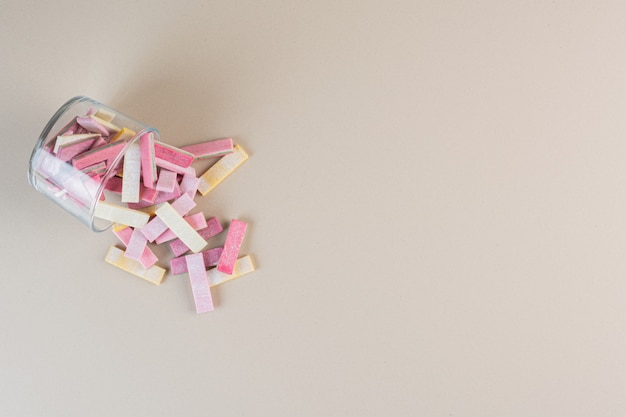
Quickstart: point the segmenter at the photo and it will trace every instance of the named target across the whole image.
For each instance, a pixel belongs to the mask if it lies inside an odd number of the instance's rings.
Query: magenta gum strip
[[[198,231],[198,233],[205,241],[217,235],[223,231],[222,226],[216,216],[207,220],[207,227]],[[186,244],[179,239],[176,239],[170,242],[170,248],[175,256],[180,256],[189,251],[190,249]]]
[[[205,266],[205,268],[208,268],[216,266],[223,250],[222,246],[214,248],[199,252],[199,253],[203,255]],[[184,256],[173,258],[170,261],[170,272],[174,275],[178,275],[187,272],[187,267],[186,260]]]

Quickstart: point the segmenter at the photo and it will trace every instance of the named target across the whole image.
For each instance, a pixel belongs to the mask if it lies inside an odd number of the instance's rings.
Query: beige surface
[[[626,7],[623,2],[433,1],[378,2],[360,1],[279,2],[181,1],[158,5],[146,0],[105,2],[0,0],[0,91],[2,215],[0,302],[0,416],[15,416],[622,416],[626,415],[626,199],[624,195],[626,171]],[[250,160],[201,202],[208,213],[250,221],[244,252],[254,255],[259,271],[215,290],[216,312],[196,317],[186,277],[171,277],[158,288],[108,266],[102,259],[115,237],[91,232],[27,186],[25,171],[32,144],[58,105],[75,94],[86,94],[159,128],[164,139],[177,146],[230,135],[250,152]]]

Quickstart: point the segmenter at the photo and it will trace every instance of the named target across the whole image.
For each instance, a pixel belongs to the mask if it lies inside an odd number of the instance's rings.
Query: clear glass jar
[[[130,145],[144,135],[153,135],[154,140],[159,140],[159,131],[97,101],[83,96],[78,96],[69,100],[57,110],[43,130],[34,148],[29,162],[28,179],[32,186],[94,231],[102,231],[111,227],[111,222],[94,216],[96,204],[104,198],[107,182],[113,177],[120,174],[124,156]]]

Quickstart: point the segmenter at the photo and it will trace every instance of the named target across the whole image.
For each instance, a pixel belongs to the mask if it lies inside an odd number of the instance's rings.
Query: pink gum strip
[[[121,194],[122,188],[122,181],[121,177],[113,176],[106,183],[104,188],[107,190],[117,194]]]
[[[56,156],[63,161],[68,161],[80,154],[90,149],[95,142],[97,138],[95,137],[93,138],[89,138],[77,141],[70,144],[60,146]]]
[[[115,158],[122,150],[126,144],[125,142],[114,142],[98,148],[90,150],[77,156],[72,159],[72,165],[77,169],[81,169],[87,166],[109,159]]]
[[[125,252],[125,255],[127,258],[139,261],[144,251],[147,246],[147,240],[143,234],[137,229],[134,229],[132,233]]]
[[[203,213],[199,212],[191,215],[185,216],[184,219],[193,229],[197,231],[206,228],[208,225]],[[156,238],[155,243],[157,244],[161,244],[177,238],[177,236],[169,229],[163,233]]]
[[[207,220],[207,227],[198,231],[198,233],[203,239],[207,240],[215,236],[223,231],[222,226],[216,216]],[[179,238],[170,242],[170,247],[173,253],[176,257],[180,256],[191,249],[183,243]]]
[[[90,149],[95,149],[102,146],[106,145],[108,142],[104,139],[102,137],[98,137],[93,144]]]
[[[154,144],[154,140],[151,133],[145,133],[140,137],[141,161],[142,178],[144,186],[151,188],[155,188],[156,176],[155,153]]]
[[[231,275],[236,261],[246,232],[247,226],[245,222],[234,219],[231,222],[228,233],[225,240],[223,253],[217,266],[218,271]]]
[[[233,143],[232,138],[226,138],[185,146],[180,149],[182,149],[193,154],[195,159],[200,159],[219,156],[233,152]]]
[[[170,162],[179,166],[183,168],[189,167],[194,160],[194,156],[189,152],[180,149],[170,145],[165,144],[161,142],[155,141],[154,143],[155,157]]]
[[[156,204],[161,203],[175,199],[179,198],[182,194],[180,190],[180,187],[177,182],[174,187],[174,191],[170,193],[164,192],[159,192],[159,193],[156,197],[154,203]]]
[[[155,264],[158,260],[157,256],[146,246],[139,260],[143,267],[148,268]],[[133,233],[133,228],[127,227],[123,229],[118,231],[114,231],[114,233],[120,240],[124,245],[128,246],[130,240]]]
[[[194,175],[189,174],[185,174],[182,179],[180,183],[181,192],[190,195],[191,198],[195,197],[200,181],[201,180]]]
[[[185,257],[195,304],[197,313],[202,313],[214,310],[214,308],[204,262],[203,254],[197,253]]]
[[[216,266],[223,250],[222,246],[210,249],[198,253],[203,255],[205,266],[205,268]],[[188,272],[187,267],[186,260],[184,256],[173,258],[170,261],[170,272],[174,275],[178,275],[183,273]]]
[[[160,235],[168,229],[167,227],[159,217],[155,217],[144,226],[140,230],[149,242],[153,242]],[[171,204],[176,212],[182,216],[186,215],[190,210],[194,208],[196,204],[191,197],[186,194],[184,194]]]
[[[60,130],[54,137],[66,135],[71,135],[75,134],[80,127],[81,126],[76,123],[76,117],[73,117],[75,118],[71,121]]]
[[[140,184],[140,201],[148,203],[153,204],[158,194],[157,190],[145,187],[143,184]]]

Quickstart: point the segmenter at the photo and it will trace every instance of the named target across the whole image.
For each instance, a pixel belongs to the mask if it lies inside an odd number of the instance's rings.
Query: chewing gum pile
[[[114,115],[102,109],[94,110],[82,117],[77,117],[43,147],[51,157],[45,159],[53,188],[57,187],[59,196],[71,199],[77,204],[89,205],[108,171],[113,170],[95,207],[94,216],[112,222],[112,230],[125,249],[111,246],[105,258],[106,262],[156,285],[162,283],[167,271],[149,246],[167,244],[174,257],[169,260],[169,271],[171,275],[188,274],[197,313],[214,310],[210,288],[255,270],[250,255],[240,256],[240,250],[247,228],[246,222],[233,219],[228,226],[223,246],[207,248],[208,240],[223,232],[222,223],[215,217],[208,217],[202,212],[191,213],[196,206],[194,200],[198,193],[204,196],[248,159],[246,152],[229,138],[209,141],[179,148],[155,140],[153,132],[148,131],[129,144],[137,133],[125,127],[116,125]],[[208,170],[198,177],[192,164],[199,159],[219,158]],[[64,170],[75,174],[61,175]],[[86,175],[76,175],[77,170]]]

